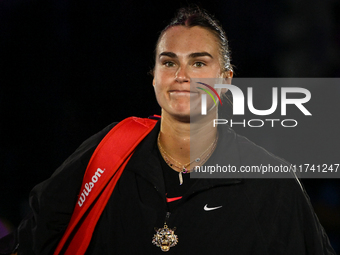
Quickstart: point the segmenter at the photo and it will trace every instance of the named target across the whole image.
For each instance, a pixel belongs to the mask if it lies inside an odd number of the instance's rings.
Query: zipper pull
[[[165,226],[170,217],[171,213],[169,212],[167,212],[166,215],[164,222]]]

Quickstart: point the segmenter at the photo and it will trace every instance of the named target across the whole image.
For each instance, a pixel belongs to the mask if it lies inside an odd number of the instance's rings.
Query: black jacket
[[[271,254],[276,255],[335,254],[329,243],[328,239],[312,208],[307,195],[297,179],[197,179],[180,201],[176,209],[172,211],[167,224],[170,228],[176,228],[175,233],[178,237],[178,244],[170,249],[169,254]],[[166,189],[156,142],[159,126],[159,122],[154,129],[140,144],[125,169],[94,231],[92,240],[86,254],[164,254],[159,248],[152,244],[152,238],[155,233],[155,227],[163,227],[164,222],[168,209],[165,197]],[[85,169],[92,154],[98,144],[114,124],[112,124],[83,143],[56,171],[51,178],[36,186],[30,194],[30,202],[34,216],[24,221],[18,229],[19,254],[52,254],[66,228],[77,200]],[[234,165],[247,165],[265,163],[283,163],[280,159],[242,137],[237,135],[231,129],[225,129],[220,135],[216,151],[226,150],[225,162]],[[221,208],[210,211],[204,211],[205,205]]]

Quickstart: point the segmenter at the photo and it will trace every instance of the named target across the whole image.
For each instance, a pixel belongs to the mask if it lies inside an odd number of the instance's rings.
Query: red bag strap
[[[100,143],[94,152],[90,160],[85,173],[78,200],[70,221],[68,226],[54,253],[56,255],[60,253],[70,255],[81,254],[85,254],[92,237],[93,232],[99,218],[106,205],[119,178],[127,163],[131,157],[136,147],[154,127],[157,121],[153,119],[145,119],[134,117],[130,117],[117,124],[104,138]]]

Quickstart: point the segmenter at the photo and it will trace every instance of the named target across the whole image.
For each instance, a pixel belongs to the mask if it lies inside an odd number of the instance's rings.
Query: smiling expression
[[[157,100],[163,111],[163,114],[169,114],[174,117],[181,118],[190,118],[190,103],[197,102],[200,94],[194,86],[190,86],[190,78],[215,78],[222,77],[218,42],[215,36],[208,30],[197,26],[189,28],[182,26],[175,26],[168,29],[163,35],[157,46],[156,53],[156,57],[153,83]]]

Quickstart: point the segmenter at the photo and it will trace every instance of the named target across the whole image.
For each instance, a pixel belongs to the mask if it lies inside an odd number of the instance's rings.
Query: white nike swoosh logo
[[[207,211],[215,210],[220,208],[223,206],[211,207],[209,208],[207,204],[204,206],[204,210]]]

